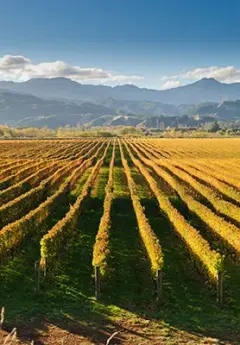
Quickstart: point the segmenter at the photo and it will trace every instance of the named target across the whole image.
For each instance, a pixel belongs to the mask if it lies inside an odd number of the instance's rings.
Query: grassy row
[[[63,148],[57,143],[53,143],[50,145],[48,144],[46,148],[44,147],[43,143],[37,145],[37,148],[33,146],[32,141],[30,146],[28,142],[28,144],[24,151],[21,150],[20,143],[18,142],[16,147],[13,150],[14,156],[14,160],[19,164],[21,161],[21,164],[27,163],[27,161],[32,162],[36,160],[37,159],[43,159],[47,158],[51,159],[56,154],[61,152],[61,151],[66,149],[64,144]],[[41,155],[41,157],[38,156],[39,152],[42,152],[47,153],[47,155]],[[26,153],[26,158],[21,158],[21,157],[24,152]],[[9,152],[8,157],[10,157],[10,153]]]
[[[212,189],[197,181],[193,176],[188,174],[192,172],[191,168],[188,169],[189,173],[187,173],[181,170],[176,168],[171,164],[165,162],[161,162],[160,165],[166,167],[178,177],[189,184],[193,188],[200,194],[206,198],[213,206],[216,210],[222,214],[235,220],[240,223],[240,208],[237,206],[225,200],[220,198],[216,192]],[[205,181],[210,183],[211,179],[206,174]],[[199,175],[202,179],[205,177],[200,174],[196,173],[198,177]]]
[[[72,158],[73,159],[77,158],[77,154],[80,153],[80,155],[84,155],[86,152],[86,145],[89,150],[94,144],[93,142],[87,143],[80,141],[73,145],[72,144],[68,147],[63,149],[62,152],[57,155],[58,156],[53,158],[62,159],[68,159]],[[51,155],[48,157],[51,158]]]
[[[214,234],[221,238],[226,244],[226,245],[232,249],[237,253],[240,253],[240,233],[238,227],[226,221],[221,217],[220,217],[213,212],[207,207],[196,200],[189,194],[184,186],[178,183],[178,181],[163,169],[158,166],[153,160],[147,159],[141,156],[141,159],[145,164],[153,169],[157,175],[167,182],[178,194],[192,212],[193,212],[212,230]],[[150,152],[148,157],[151,157]]]
[[[0,190],[6,189],[7,188],[13,184],[18,182],[30,175],[42,167],[46,164],[46,160],[42,160],[38,161],[34,160],[35,161],[29,161],[25,162],[21,167],[17,166],[14,168],[7,169],[7,173],[6,176],[1,178],[0,183]]]
[[[95,143],[97,142],[92,141],[88,142],[81,143],[81,147],[79,147],[79,146],[69,152],[71,153],[67,155],[63,158],[69,159],[71,160],[76,159],[86,154],[91,147],[97,144]],[[100,141],[98,142],[99,144],[100,142]]]
[[[62,171],[67,171],[67,172],[71,169],[73,169],[80,165],[81,165],[87,161],[85,160],[91,159],[89,158],[96,159],[98,153],[101,151],[105,144],[103,143],[105,142],[99,142],[91,147],[83,156],[72,161],[67,161],[67,162],[62,168],[61,167]],[[60,174],[56,174],[56,175],[52,177],[51,181],[49,183],[51,186],[51,188],[57,188],[58,185],[61,178]],[[75,183],[75,180],[72,179],[72,183]]]
[[[5,146],[1,141],[0,152],[0,157],[3,158],[21,160],[40,158],[48,158],[48,155],[58,151],[66,147],[66,143],[58,142],[38,140],[34,141],[35,140],[27,141],[19,141],[16,140],[12,141],[7,141]],[[39,158],[39,153],[41,155]]]
[[[87,159],[64,181],[56,192],[48,198],[36,208],[20,219],[14,222],[9,224],[3,228],[0,232],[0,257],[5,257],[14,249],[20,244],[22,243],[24,239],[35,231],[38,226],[42,224],[45,220],[58,205],[64,197],[69,191],[71,184],[85,172],[87,168],[95,164],[96,154],[97,156],[102,148],[101,146],[98,151],[91,157]]]
[[[190,172],[188,173],[194,177],[196,177],[195,176],[201,180],[206,182],[211,185],[215,188],[220,192],[228,197],[237,201],[240,203],[240,192],[235,188],[234,188],[223,182],[219,181],[216,174],[213,175],[209,169],[209,168],[205,170],[205,172],[201,171],[202,167],[201,163],[196,165],[196,164],[186,161],[183,165],[180,161],[173,164],[181,168],[188,172]]]
[[[111,225],[111,217],[110,217],[112,202],[114,197],[114,193],[113,189],[114,181],[113,177],[114,175],[115,148],[115,141],[114,143],[112,156],[109,167],[109,175],[107,184],[105,190],[105,196],[103,208],[104,209],[102,217],[100,223],[94,246],[93,251],[93,256],[92,265],[96,267],[100,267],[100,273],[103,279],[105,277],[107,270],[107,261],[109,253],[109,232]]]
[[[192,159],[191,163],[190,161],[184,162],[185,168],[181,166],[182,168],[186,169],[186,164],[188,171],[191,167],[191,173],[207,182],[211,184],[222,193],[231,198],[236,200],[236,201],[240,202],[240,192],[237,190],[240,188],[240,184],[237,178],[238,174],[228,174],[225,169],[218,166],[214,166],[214,164],[211,165],[211,169],[209,169],[209,164],[205,163],[201,161],[197,165]],[[180,164],[178,161],[177,165],[180,166]]]
[[[0,178],[2,178],[1,174],[3,171],[13,167],[16,168],[17,165],[18,167],[27,161],[29,161],[25,159],[23,160],[11,159],[7,160],[9,159],[0,159]]]
[[[44,167],[38,170],[29,176],[24,179],[20,180],[18,183],[14,184],[8,188],[1,191],[0,192],[0,205],[2,205],[16,198],[22,194],[26,193],[27,191],[33,187],[37,186],[41,181],[41,180],[45,178],[51,174],[58,169],[61,164],[60,160],[59,162],[54,162],[46,163]]]
[[[65,145],[59,145],[59,143],[56,143],[55,145],[48,147],[47,147],[45,152],[44,153],[43,158],[48,160],[49,159],[60,159],[65,157],[65,153],[72,149],[73,147],[77,145],[77,143],[69,145],[68,143],[65,143]],[[35,160],[39,153],[39,149],[35,151],[32,157],[34,158]]]
[[[60,151],[62,152],[58,152],[57,158],[60,159],[68,159],[68,157],[75,154],[75,150],[77,150],[79,151],[83,149],[85,144],[86,143],[84,143],[80,141],[73,144],[69,144]],[[52,155],[50,153],[49,157],[50,159]]]
[[[224,159],[223,161],[220,157],[220,159],[216,159],[213,153],[213,157],[211,161],[213,165],[214,169],[218,170],[218,169],[228,174],[233,177],[240,173],[239,161],[238,158]],[[208,161],[205,159],[203,159],[203,163],[207,164],[208,166]]]
[[[52,194],[56,187],[58,187],[64,177],[68,175],[71,168],[68,164],[68,166],[60,167],[54,174],[49,176],[43,180],[41,182],[39,185],[31,189],[25,193],[10,201],[0,207],[0,225],[3,226],[14,221],[15,220],[20,218],[39,203],[44,200],[47,196]]]
[[[97,162],[91,172],[87,180],[84,185],[81,193],[77,199],[73,206],[71,206],[69,211],[64,218],[59,221],[48,233],[44,235],[40,242],[41,250],[41,266],[52,265],[58,256],[61,250],[67,243],[67,241],[76,227],[76,223],[78,218],[83,200],[87,197],[92,186],[97,176],[106,156],[110,144],[108,144],[101,158]]]
[[[144,158],[142,154],[135,147],[130,144],[133,151],[139,159],[135,158],[127,144],[126,145],[127,149],[132,160],[135,165],[139,170],[146,180],[150,188],[156,197],[158,201],[160,209],[165,213],[179,237],[184,241],[188,250],[193,258],[198,264],[198,266],[202,273],[209,278],[210,282],[216,285],[218,278],[218,272],[223,271],[223,257],[218,253],[212,250],[211,249],[209,244],[199,233],[196,229],[189,224],[186,220],[171,203],[167,197],[163,194],[156,181],[151,175],[143,163],[148,164],[148,160]]]
[[[28,168],[30,163],[31,165],[31,162],[33,166],[34,164],[34,162],[30,161],[32,160],[29,160],[16,164],[11,165],[13,166],[8,167],[2,171],[1,170],[0,176],[1,180],[1,184],[2,184],[2,180],[8,178],[16,173],[18,173],[25,169],[26,168]],[[2,189],[1,185],[0,186]]]
[[[136,185],[132,177],[130,168],[127,161],[124,156],[123,150],[120,142],[119,142],[121,158],[125,173],[127,178],[129,190],[130,190],[131,198],[133,206],[136,216],[140,235],[147,252],[151,265],[152,270],[154,277],[158,271],[162,269],[164,264],[163,255],[160,244],[158,239],[152,230],[150,226],[147,218],[144,212],[144,209],[141,204],[140,199],[138,195]]]

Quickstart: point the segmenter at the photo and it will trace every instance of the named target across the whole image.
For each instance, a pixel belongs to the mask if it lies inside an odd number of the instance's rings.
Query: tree
[[[213,124],[212,122],[208,131],[214,133],[218,132],[221,128],[216,120],[215,122],[214,120]]]

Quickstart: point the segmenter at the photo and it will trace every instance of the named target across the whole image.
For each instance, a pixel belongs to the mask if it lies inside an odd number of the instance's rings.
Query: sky
[[[22,81],[40,77],[66,77],[81,83],[116,85],[132,83],[140,87],[163,89],[184,85],[206,77],[212,77],[224,83],[240,82],[240,2],[236,0],[91,0],[0,0],[0,80]]]

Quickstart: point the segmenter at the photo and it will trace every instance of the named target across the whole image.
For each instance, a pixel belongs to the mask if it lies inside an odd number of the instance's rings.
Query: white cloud
[[[180,73],[176,75],[168,76],[164,76],[160,79],[163,81],[171,81],[192,80],[199,80],[203,78],[213,78],[221,82],[229,83],[236,82],[240,82],[240,69],[238,69],[234,66],[226,66],[224,67],[212,66],[210,67],[202,68],[198,68]]]
[[[0,70],[6,71],[11,70],[15,70],[23,68],[27,65],[31,63],[32,62],[28,59],[22,56],[16,55],[18,56],[6,55],[1,58],[0,59]]]
[[[166,81],[163,85],[162,88],[163,89],[165,89],[163,90],[168,89],[178,87],[182,85],[182,83],[180,81],[176,80],[177,81],[171,80]]]
[[[44,78],[65,77],[80,82],[96,82],[100,83],[111,82],[130,83],[139,80],[143,79],[143,77],[132,75],[124,75],[113,73],[109,71],[104,70],[100,68],[83,68],[69,64],[63,61],[43,62],[35,64],[29,59],[23,56],[18,55],[14,56],[10,55],[4,55],[0,60],[0,80],[24,81],[33,78]]]

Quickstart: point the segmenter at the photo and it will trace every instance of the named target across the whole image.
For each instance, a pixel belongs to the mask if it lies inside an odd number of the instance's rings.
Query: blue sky
[[[206,77],[214,77],[220,81],[229,82],[240,81],[240,3],[236,0],[221,1],[207,0],[127,0],[40,0],[10,0],[6,1],[0,0],[0,79],[21,81],[33,77],[46,77],[65,76],[82,83],[102,83],[110,85],[133,83],[142,87],[163,88],[181,85]]]

